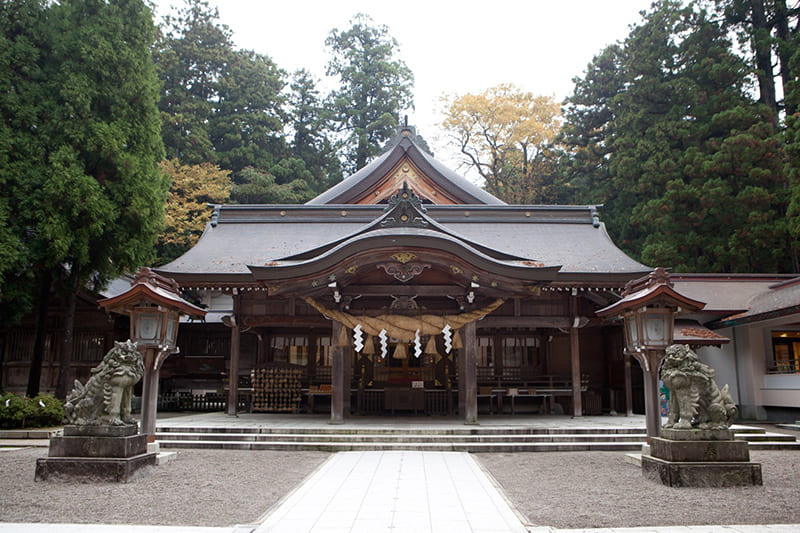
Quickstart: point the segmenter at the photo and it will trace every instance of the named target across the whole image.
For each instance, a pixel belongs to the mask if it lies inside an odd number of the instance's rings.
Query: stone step
[[[339,428],[327,427],[320,428],[308,427],[289,428],[285,427],[209,427],[157,427],[157,433],[161,434],[174,433],[225,433],[248,434],[281,434],[290,432],[294,434],[317,434],[321,432],[329,434],[388,435],[392,434],[409,435],[465,435],[488,434],[532,435],[547,434],[579,434],[596,435],[617,434],[624,435],[629,434],[644,435],[644,428],[628,428],[622,427],[600,428],[595,427],[573,428],[493,427],[489,426],[454,428],[421,427],[413,428],[387,428],[343,427]]]
[[[159,428],[156,436],[162,448],[207,448],[253,450],[265,449],[278,450],[311,450],[334,451],[369,450],[421,450],[487,452],[546,451],[577,451],[598,450],[639,452],[646,438],[643,428],[555,428],[507,427],[443,428],[429,427],[401,428],[352,428],[310,427],[298,428],[276,427],[232,427],[185,427]],[[760,428],[747,426],[734,426],[736,438],[748,441],[750,450],[800,449],[800,445],[793,436],[767,432]]]
[[[280,450],[291,451],[310,450],[336,452],[341,451],[376,451],[399,450],[438,451],[457,451],[474,453],[572,451],[634,451],[641,450],[642,442],[613,442],[607,441],[585,442],[502,442],[498,443],[486,442],[445,442],[435,443],[379,442],[363,442],[335,443],[320,441],[295,442],[291,441],[258,442],[252,441],[195,441],[163,440],[159,444],[165,449],[223,449],[246,450]]]
[[[604,441],[641,443],[646,439],[644,434],[581,434],[521,435],[499,434],[457,435],[383,434],[360,434],[320,433],[313,434],[283,433],[260,434],[242,433],[178,433],[157,433],[156,436],[160,443],[165,440],[176,441],[210,441],[273,442],[277,441],[290,442],[301,442],[318,441],[332,443],[377,442],[392,443],[467,443],[532,442],[589,442]]]
[[[752,433],[741,433],[737,431],[736,433],[736,437],[751,442],[767,441],[778,442],[796,442],[796,436],[770,432]]]

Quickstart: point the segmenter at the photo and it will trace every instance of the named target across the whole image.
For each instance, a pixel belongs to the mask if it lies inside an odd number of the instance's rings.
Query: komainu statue
[[[686,345],[675,344],[668,347],[661,371],[661,378],[670,392],[668,421],[663,427],[678,429],[728,429],[737,416],[737,409],[729,393],[727,384],[720,390],[713,379],[714,370],[699,360],[697,355]]]
[[[125,342],[115,342],[115,346],[106,355],[101,363],[91,371],[91,375],[85,386],[76,379],[73,391],[68,395],[64,408],[67,423],[77,425],[123,425],[136,423],[131,416],[131,396],[134,385],[142,378],[144,371],[143,359],[135,344],[129,340]]]

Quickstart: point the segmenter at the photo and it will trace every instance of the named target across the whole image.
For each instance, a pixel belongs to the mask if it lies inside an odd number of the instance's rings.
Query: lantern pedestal
[[[154,350],[146,349],[144,355],[145,370],[142,382],[141,426],[142,434],[147,435],[149,443],[155,442],[155,433],[157,412],[158,392],[160,365],[160,361],[156,360],[156,355]]]
[[[48,457],[37,459],[35,480],[40,481],[54,478],[87,481],[105,481],[128,482],[136,472],[145,467],[155,465],[157,453],[147,453],[147,436],[142,434],[137,434],[137,424],[120,426],[83,426],[65,425],[63,436],[52,437]]]
[[[651,455],[642,455],[642,470],[644,477],[670,486],[683,487],[726,487],[762,485],[761,464],[749,462],[749,450],[747,441],[735,440],[732,430],[673,429],[662,429],[661,437],[650,438]]]

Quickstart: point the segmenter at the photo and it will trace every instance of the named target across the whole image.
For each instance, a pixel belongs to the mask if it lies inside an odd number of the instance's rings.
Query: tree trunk
[[[60,399],[65,399],[69,391],[74,330],[77,296],[80,286],[80,275],[75,266],[73,266],[69,279],[69,286],[66,297],[66,307],[63,342],[60,357],[59,369],[57,385],[55,396]]]
[[[780,72],[784,98],[784,109],[787,116],[791,116],[797,111],[796,106],[791,100],[786,98],[787,93],[790,89],[790,84],[793,78],[790,65],[790,61],[794,47],[792,40],[792,36],[789,27],[789,15],[785,0],[775,0],[775,21],[776,35],[778,39],[777,47],[780,66]]]
[[[773,73],[771,39],[771,28],[767,19],[766,12],[763,0],[750,0],[751,15],[753,24],[752,36],[760,95],[760,100],[773,111],[773,122],[777,125],[778,110],[776,96],[775,82]]]
[[[26,394],[29,397],[34,397],[39,393],[44,352],[47,333],[47,319],[50,296],[51,272],[48,270],[43,272],[40,279],[39,294],[36,303],[36,326],[34,342]]]

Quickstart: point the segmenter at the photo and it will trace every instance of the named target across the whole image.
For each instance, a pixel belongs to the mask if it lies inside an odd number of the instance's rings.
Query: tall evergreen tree
[[[42,294],[51,277],[58,287],[64,286],[67,304],[58,389],[59,395],[64,396],[68,385],[76,295],[87,282],[101,283],[123,271],[135,268],[151,259],[154,240],[162,222],[167,181],[156,165],[163,155],[158,116],[158,83],[149,53],[155,36],[151,10],[140,0],[64,0],[56,4],[29,2],[26,7],[40,10],[40,21],[28,35],[31,53],[37,55],[36,75],[28,81],[36,100],[29,99],[11,114],[11,128],[28,137],[33,148],[11,153],[7,180],[19,220],[15,226],[24,230],[22,239],[28,263],[42,269]],[[33,367],[27,393],[34,394],[39,391],[37,369]]]
[[[294,134],[291,144],[292,156],[303,161],[309,172],[308,185],[316,193],[321,193],[342,179],[341,163],[336,156],[335,147],[331,139],[330,111],[326,109],[315,80],[309,72],[305,69],[297,71],[294,75],[289,96],[289,116]]]
[[[326,40],[331,56],[327,69],[327,75],[338,77],[340,84],[330,95],[332,108],[337,129],[347,134],[344,151],[346,169],[352,172],[366,165],[367,161],[379,152],[382,144],[393,136],[396,130],[401,112],[413,106],[413,74],[403,61],[397,57],[398,42],[389,34],[388,26],[374,26],[371,17],[359,13],[350,22],[351,26],[346,30],[333,29]]]
[[[573,109],[567,112],[566,140],[583,159],[574,156],[573,170],[588,162],[593,188],[579,182],[575,200],[603,203],[606,222],[625,250],[648,263],[670,266],[683,271],[782,271],[791,269],[785,216],[786,196],[782,148],[771,125],[769,108],[752,101],[746,89],[748,68],[733,51],[725,30],[694,5],[662,0],[656,4],[615,53],[613,75],[595,88],[588,80],[607,78],[592,71],[580,82],[571,101]],[[580,93],[606,95],[591,107],[574,106],[584,96]]]

